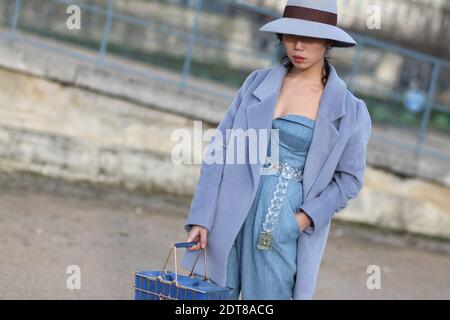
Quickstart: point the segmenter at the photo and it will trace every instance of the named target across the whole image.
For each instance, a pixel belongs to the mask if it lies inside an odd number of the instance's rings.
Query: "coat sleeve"
[[[216,129],[214,135],[206,149],[200,169],[200,176],[196,186],[195,192],[184,228],[187,233],[193,225],[199,225],[210,231],[214,220],[217,203],[219,187],[222,180],[227,142],[226,129],[231,129],[236,114],[248,87],[256,75],[257,69],[246,78],[243,84],[234,97],[225,115]],[[217,157],[211,153],[223,152],[222,157],[217,156],[218,159],[223,159],[222,163],[214,163],[210,160],[207,160],[209,156]]]
[[[366,151],[368,142],[371,136],[372,131],[371,118],[364,101],[359,98],[357,112],[357,119],[353,133],[347,142],[337,166],[331,182],[318,196],[310,200],[304,202],[300,207],[312,221],[312,227],[305,229],[306,233],[311,233],[327,225],[334,214],[347,207],[348,201],[358,195],[364,184],[364,177],[366,165]]]

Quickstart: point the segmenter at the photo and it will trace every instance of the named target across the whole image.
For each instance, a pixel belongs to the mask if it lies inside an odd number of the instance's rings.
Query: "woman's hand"
[[[302,231],[303,231],[311,225],[311,221],[309,217],[303,212],[302,211],[298,211],[295,215],[295,218],[297,221],[301,230]]]
[[[207,238],[208,230],[205,228],[201,226],[197,225],[193,225],[190,230],[188,234],[187,242],[197,241],[197,245],[191,247],[187,247],[187,250],[191,251],[195,251],[201,249],[206,248],[207,242]]]

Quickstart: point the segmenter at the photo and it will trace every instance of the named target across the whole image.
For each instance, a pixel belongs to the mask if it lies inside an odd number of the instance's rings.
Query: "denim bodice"
[[[304,167],[306,156],[312,139],[315,122],[314,119],[301,115],[287,114],[274,119],[272,123],[272,128],[280,130],[278,132],[279,158],[281,163],[283,161],[288,163],[292,166],[301,169]],[[271,153],[271,143],[275,142],[270,134],[267,153],[270,157]]]

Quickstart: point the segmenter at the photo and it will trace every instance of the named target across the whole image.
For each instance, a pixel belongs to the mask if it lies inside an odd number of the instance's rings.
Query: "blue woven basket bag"
[[[195,278],[193,271],[200,255],[198,255],[188,276],[177,273],[177,248],[185,248],[193,246],[198,242],[181,242],[174,244],[171,248],[161,271],[137,271],[133,272],[135,285],[133,287],[135,300],[227,300],[232,289],[222,287],[212,282],[207,277],[207,271],[206,248],[204,248],[205,274],[203,279]],[[172,252],[174,252],[174,256],[175,272],[165,271]]]

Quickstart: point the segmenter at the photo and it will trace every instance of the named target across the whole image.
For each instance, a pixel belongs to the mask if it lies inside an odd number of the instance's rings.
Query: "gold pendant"
[[[272,241],[272,235],[271,233],[266,231],[261,231],[258,237],[257,248],[262,250],[266,250],[270,249]]]

